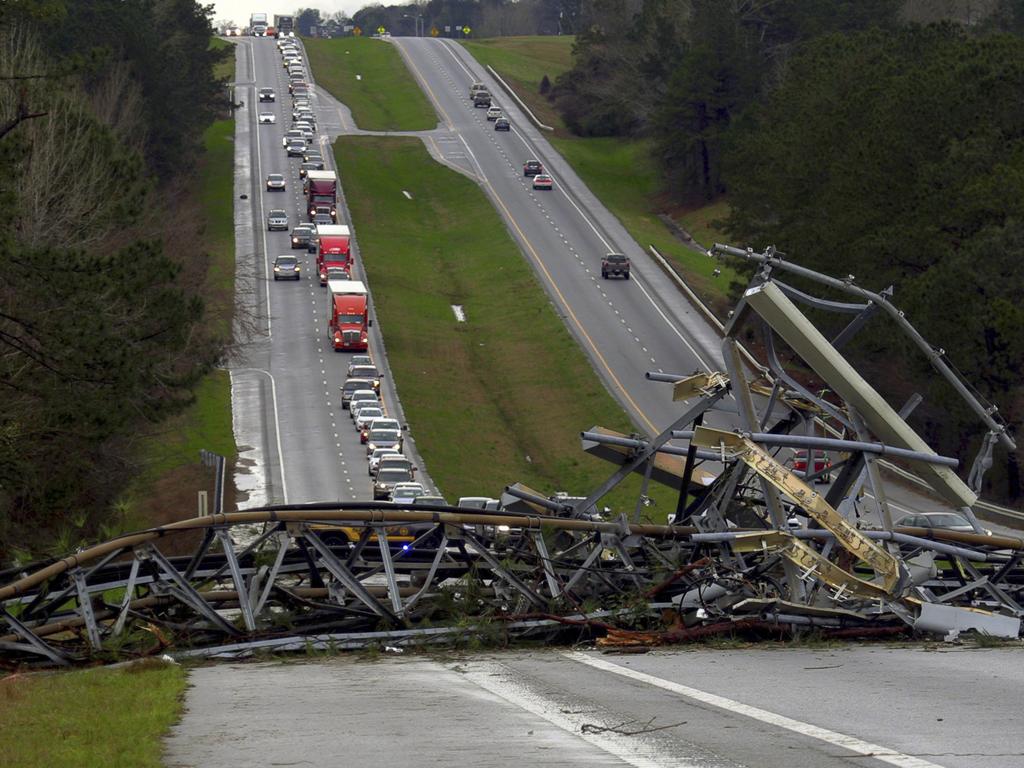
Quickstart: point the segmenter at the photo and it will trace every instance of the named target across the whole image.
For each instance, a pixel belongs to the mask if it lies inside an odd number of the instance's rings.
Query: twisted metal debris
[[[686,404],[681,416],[653,439],[595,427],[581,434],[584,450],[617,466],[607,480],[585,497],[548,496],[517,484],[504,489],[501,512],[369,502],[281,506],[200,517],[116,538],[58,560],[0,574],[1,665],[63,665],[152,654],[227,656],[266,650],[421,645],[587,636],[614,645],[681,642],[730,631],[775,636],[811,629],[838,637],[912,631],[943,634],[970,629],[1007,638],[1021,633],[1024,538],[988,535],[971,511],[994,445],[1015,446],[992,406],[982,403],[890,303],[891,291],[877,294],[786,262],[771,250],[761,254],[716,245],[716,251],[756,262],[759,270],[726,326],[722,349],[725,372],[647,376],[671,384],[673,398]],[[880,311],[921,348],[990,432],[965,484],[954,471],[958,461],[935,454],[904,420],[920,398],[895,412],[842,356],[840,349]],[[883,459],[904,464],[969,521],[974,532],[894,526],[881,469]],[[598,501],[632,472],[643,476],[641,493],[632,512],[610,520],[596,512]],[[651,481],[679,491],[671,526],[640,523]],[[760,371],[745,368],[736,335],[751,324],[761,332],[767,363]],[[782,342],[828,385],[828,394],[815,394],[779,361]],[[830,342],[793,303],[854,317]],[[856,296],[857,304],[814,296],[776,278],[784,270],[834,292]],[[203,540],[188,557],[169,557],[164,544],[199,531]],[[785,457],[794,450],[805,451],[802,468]]]

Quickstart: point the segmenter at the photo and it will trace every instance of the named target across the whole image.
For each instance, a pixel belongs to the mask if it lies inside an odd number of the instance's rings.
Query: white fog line
[[[270,372],[263,369],[255,368],[242,368],[240,369],[233,369],[232,373],[258,373],[268,377],[271,384],[271,395],[275,429],[275,438],[278,454],[280,469],[282,492],[282,500],[284,504],[288,503],[287,483],[285,469],[285,462],[282,445],[275,378]]]
[[[458,671],[464,678],[486,691],[572,735],[635,768],[704,768],[704,761],[694,762],[676,755],[665,754],[663,750],[633,736],[626,736],[609,731],[601,733],[587,730],[582,727],[598,718],[595,713],[589,712],[584,716],[568,712],[556,702],[547,699],[508,679],[507,671],[498,663],[475,663]]]
[[[568,652],[563,655],[572,660],[606,672],[619,675],[737,715],[743,716],[811,738],[848,751],[902,768],[943,768],[937,764],[844,734],[807,723],[756,707],[628,668],[579,652]]]

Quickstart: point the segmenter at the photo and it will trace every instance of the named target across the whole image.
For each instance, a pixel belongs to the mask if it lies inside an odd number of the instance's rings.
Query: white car
[[[286,132],[282,139],[282,146],[286,148],[294,141],[305,141],[302,131],[293,129]]]
[[[354,419],[358,412],[358,410],[361,406],[360,403],[366,403],[379,407],[379,399],[375,391],[370,389],[366,390],[358,390],[354,391],[349,402],[350,415]]]
[[[416,498],[425,495],[425,490],[420,483],[413,482],[409,483],[397,483],[392,490],[390,501],[400,504],[413,504]]]
[[[401,431],[400,425],[397,419],[385,418],[377,419],[371,422],[370,428],[375,429],[384,429]]]
[[[361,429],[358,425],[358,417],[362,411],[370,409],[376,409],[382,412],[382,407],[379,401],[366,398],[354,400],[350,404],[350,416],[357,430]],[[381,418],[381,416],[372,417],[368,417],[367,423],[371,422],[376,418]]]
[[[394,448],[381,448],[376,450],[368,457],[368,475],[373,476],[378,468],[381,458],[389,455],[398,456],[402,456],[401,452]]]
[[[492,106],[488,108],[486,114],[486,118],[488,121],[492,121],[502,117],[502,110],[496,106]]]
[[[276,118],[275,114],[271,113],[259,113],[259,124],[273,124],[276,122]]]
[[[374,419],[381,418],[384,416],[382,409],[378,406],[367,405],[360,408],[358,413],[354,419],[356,429],[360,431]]]
[[[352,377],[352,371],[354,367],[361,365],[373,365],[372,358],[368,355],[354,355],[350,358],[347,377]]]

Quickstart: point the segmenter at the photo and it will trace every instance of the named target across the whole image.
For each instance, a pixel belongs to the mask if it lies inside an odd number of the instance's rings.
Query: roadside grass
[[[236,455],[232,424],[230,378],[225,370],[213,370],[200,381],[194,390],[194,402],[183,411],[162,422],[152,434],[139,436],[138,457],[142,470],[120,501],[110,535],[194,516],[196,492],[210,484],[210,472],[199,466],[199,451],[204,448],[224,456],[231,466]],[[235,259],[233,205],[234,134],[235,121],[230,119],[215,121],[204,133],[205,152],[198,173],[197,195],[204,218],[203,246],[210,256],[202,292],[206,304],[207,322],[220,338],[229,340],[234,309],[234,281]]]
[[[232,55],[214,67],[214,78],[219,80],[224,79],[228,81],[233,81],[235,74],[235,57]],[[210,48],[216,50],[234,49],[235,44],[216,37],[211,37]]]
[[[235,246],[234,241],[234,140],[235,122],[232,118],[213,122],[204,133],[204,156],[199,171],[198,197],[204,213],[204,247],[210,256],[204,289],[208,320],[213,323],[218,337],[230,339],[234,305]]]
[[[576,495],[588,491],[614,470],[612,466],[581,452],[578,432],[597,424],[626,432],[633,431],[625,413],[610,395],[556,312],[489,201],[473,182],[433,161],[418,139],[341,136],[335,144],[335,155],[346,189],[355,228],[397,388],[418,447],[432,476],[449,502],[465,495],[497,495],[504,486],[517,480],[545,493],[563,490]],[[618,511],[631,512],[640,484],[636,476],[604,501]],[[674,507],[674,493],[651,486],[657,505],[645,511],[661,522]],[[456,322],[451,305],[463,305],[468,322]]]
[[[48,768],[72,765],[82,768],[106,768],[110,766],[129,766],[143,768],[161,766],[162,737],[181,714],[186,678],[183,668],[173,665],[144,663],[119,670],[94,669],[48,674],[16,674],[0,679],[0,749],[3,764],[12,768]]]
[[[556,76],[572,67],[571,39],[554,37],[524,37],[520,38],[498,38],[462,43],[482,64],[490,64],[543,121],[557,130],[548,138],[580,177],[619,220],[643,248],[652,245],[675,265],[691,286],[706,301],[720,305],[725,302],[729,287],[736,274],[727,264],[719,263],[680,242],[657,216],[666,209],[661,199],[661,178],[648,141],[617,138],[583,138],[571,134],[548,99],[539,93],[540,81],[546,73],[553,84]],[[714,221],[727,215],[727,203],[719,201],[707,206],[685,211],[671,211],[670,215],[701,245],[707,247],[715,241],[727,241],[726,235],[714,227]],[[716,266],[722,271],[716,278],[712,273]]]
[[[552,87],[557,77],[572,67],[572,47],[575,41],[575,36],[525,36],[484,39],[477,41],[459,41],[481,63],[493,67],[504,80],[511,86],[542,122],[557,129],[556,135],[569,135],[559,114],[548,99],[539,92],[542,79],[546,74]]]
[[[331,40],[303,39],[317,82],[348,107],[358,127],[364,130],[392,131],[435,129],[439,120],[419,85],[407,68],[397,48],[385,42],[368,38],[351,37]]]

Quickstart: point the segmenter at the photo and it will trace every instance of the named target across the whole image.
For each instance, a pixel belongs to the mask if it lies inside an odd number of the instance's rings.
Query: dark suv
[[[537,160],[528,160],[523,167],[523,175],[528,177],[544,173],[544,169],[542,163]]]
[[[491,97],[488,91],[477,91],[473,98],[473,104],[474,108],[478,108],[482,107],[489,108],[491,105]]]
[[[602,258],[601,269],[602,278],[606,279],[613,275],[621,277],[628,280],[630,276],[630,260],[624,254],[610,253]]]

